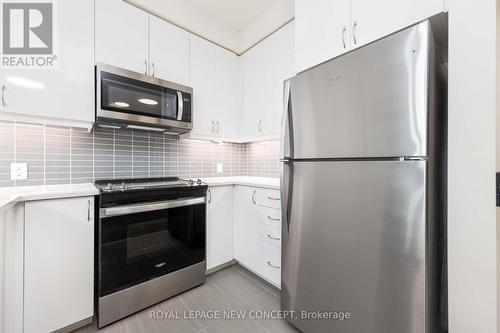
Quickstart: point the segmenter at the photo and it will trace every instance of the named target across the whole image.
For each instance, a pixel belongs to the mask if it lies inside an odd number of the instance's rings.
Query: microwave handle
[[[182,92],[178,91],[177,90],[178,104],[178,109],[177,120],[180,121],[182,120],[183,114],[183,99]]]

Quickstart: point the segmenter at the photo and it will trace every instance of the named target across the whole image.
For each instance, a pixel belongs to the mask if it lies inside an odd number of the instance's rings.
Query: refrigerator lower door
[[[295,311],[295,317],[289,321],[306,333],[334,332],[339,333],[365,332],[376,333],[400,332],[409,333],[425,333],[426,271],[425,251],[426,247],[426,161],[344,161],[296,162],[281,165],[289,178],[288,188],[293,189],[289,196],[289,207],[284,207],[283,231],[282,276],[282,309]],[[323,313],[350,312],[350,319],[314,319],[318,312]]]

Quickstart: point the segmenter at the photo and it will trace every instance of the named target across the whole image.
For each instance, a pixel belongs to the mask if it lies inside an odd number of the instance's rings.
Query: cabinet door
[[[358,47],[402,29],[436,14],[444,10],[444,4],[443,0],[383,0],[379,1],[361,0],[351,0],[352,47]]]
[[[57,57],[54,68],[38,69],[25,69],[19,68],[7,69],[3,68],[0,72],[0,84],[4,86],[3,99],[5,103],[4,111],[32,116],[46,117],[89,122],[93,122],[95,118],[94,91],[94,6],[93,1],[59,1],[55,12],[56,32],[54,53]]]
[[[94,266],[94,198],[90,197],[76,198],[38,201],[25,203],[25,264],[24,287],[24,332],[51,332],[75,323],[93,316]]]
[[[349,50],[350,32],[350,4],[351,0],[315,0],[313,5],[309,0],[295,0],[295,58],[297,72],[300,72],[337,56]],[[379,7],[379,1],[375,4]]]
[[[208,136],[214,135],[216,128],[215,120],[216,120],[215,84],[214,80],[215,74],[215,45],[203,39],[191,34],[190,39],[190,83],[193,89],[193,134]]]
[[[284,27],[285,31],[285,43],[286,53],[285,58],[286,62],[285,71],[285,79],[288,79],[296,75],[295,60],[295,21],[292,21]]]
[[[216,112],[215,119],[217,126],[215,136],[226,138],[236,138],[239,134],[239,126],[241,119],[240,115],[238,111],[237,100],[238,93],[237,92],[237,56],[233,53],[217,46],[215,52],[215,74],[214,85],[215,83],[214,101],[217,105],[215,108]]]
[[[243,94],[244,106],[244,135],[247,137],[256,137],[265,135],[278,134],[280,131],[280,123],[282,111],[283,82],[286,76],[286,36],[285,29],[282,28],[261,42],[244,54],[243,63],[244,90]]]
[[[189,85],[189,33],[157,17],[150,15],[150,74],[155,77],[185,85]]]
[[[236,214],[234,235],[235,253],[235,258],[244,266],[255,271],[258,269],[259,265],[259,233],[260,215],[256,207],[255,201],[256,189],[251,187],[241,186],[235,186],[235,204]]]
[[[221,187],[210,187],[208,196],[207,213],[207,269],[210,269],[230,261],[234,259],[233,236],[233,186],[223,186]]]
[[[105,63],[130,70],[140,73],[147,73],[148,47],[148,14],[145,12],[121,0],[99,0],[95,2],[95,21],[96,31],[95,35],[96,55],[96,61]],[[77,38],[74,42],[78,42]]]

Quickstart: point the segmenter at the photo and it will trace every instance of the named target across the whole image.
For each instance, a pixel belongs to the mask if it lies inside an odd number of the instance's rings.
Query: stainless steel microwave
[[[185,86],[146,75],[105,64],[100,63],[96,64],[96,125],[101,127],[124,128],[164,132],[172,134],[182,134],[188,132],[192,129],[192,101],[193,89]]]

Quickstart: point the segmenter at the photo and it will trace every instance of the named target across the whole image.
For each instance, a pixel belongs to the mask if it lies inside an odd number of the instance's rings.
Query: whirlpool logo
[[[55,53],[55,42],[54,1],[32,2],[28,3],[15,1],[11,1],[3,0],[2,5],[2,67],[43,68],[53,68],[56,63],[57,57]]]

